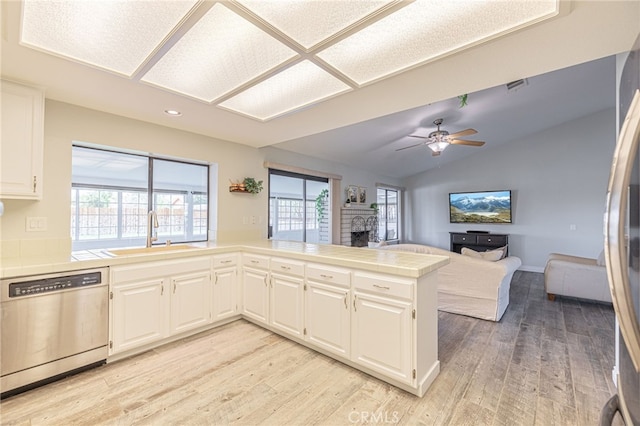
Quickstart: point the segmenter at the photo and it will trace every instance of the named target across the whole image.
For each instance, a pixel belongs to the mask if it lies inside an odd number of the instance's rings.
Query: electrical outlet
[[[47,217],[26,217],[26,224],[25,228],[26,232],[42,232],[47,230]]]
[[[256,216],[251,216],[251,224],[254,225],[256,224]]]

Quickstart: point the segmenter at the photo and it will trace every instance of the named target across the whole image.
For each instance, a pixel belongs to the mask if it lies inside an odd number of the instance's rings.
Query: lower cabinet
[[[412,365],[412,302],[355,291],[353,295],[353,314],[351,318],[352,330],[352,351],[351,360],[402,382],[410,384],[413,380]]]
[[[110,355],[115,354],[156,342],[171,335],[180,333],[206,325],[210,321],[211,301],[211,267],[210,256],[199,257],[161,262],[151,262],[111,267],[110,294]]]
[[[160,340],[168,335],[168,328],[164,319],[168,318],[165,278],[155,278],[157,279],[141,280],[131,283],[113,285],[110,295],[111,299],[112,321],[110,329],[110,355],[121,352]]]
[[[350,301],[351,271],[348,269],[313,263],[307,265],[306,274],[307,286],[305,298],[305,324],[307,331],[307,341],[327,351],[348,359],[350,355],[351,339],[351,312]]]
[[[269,272],[265,270],[243,267],[242,272],[243,285],[242,298],[242,314],[252,319],[266,324],[269,320],[269,287],[268,278]]]
[[[176,276],[172,277],[171,282],[172,291],[171,296],[171,334],[175,334],[205,325],[209,322],[211,314],[210,311],[210,270],[207,269],[196,273]]]
[[[238,279],[238,254],[234,253],[227,253],[229,254],[214,255],[212,259],[213,263],[213,270],[212,321],[214,322],[238,315],[238,296],[239,292]]]
[[[340,356],[348,358],[350,354],[350,305],[349,288],[340,287],[311,280],[307,280],[305,310],[306,338],[310,343]]]
[[[270,305],[270,324],[275,328],[297,337],[303,337],[304,323],[303,305],[304,303],[304,278],[289,276],[278,274],[271,274]]]

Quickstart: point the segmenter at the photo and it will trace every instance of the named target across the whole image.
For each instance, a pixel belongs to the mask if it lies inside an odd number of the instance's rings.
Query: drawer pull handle
[[[329,279],[333,279],[333,276],[331,275],[322,274],[320,275],[322,278]]]
[[[348,309],[347,299],[347,295],[345,294],[343,301],[344,300],[345,309]]]
[[[288,270],[292,269],[291,268],[287,266],[281,265],[281,269]]]
[[[251,260],[250,262],[254,264],[256,264],[260,262],[257,260]]]
[[[230,263],[232,263],[232,260],[222,260],[221,263],[225,264]]]
[[[382,286],[375,284],[373,284],[373,288],[374,287],[381,289],[390,290],[390,287],[386,286]]]

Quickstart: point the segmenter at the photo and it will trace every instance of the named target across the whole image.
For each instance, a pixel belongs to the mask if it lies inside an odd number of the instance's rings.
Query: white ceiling
[[[382,174],[401,177],[424,170],[432,159],[424,149],[427,161],[419,162],[421,147],[395,153],[395,149],[415,141],[401,138],[422,126],[426,133],[433,129],[432,120],[444,117],[443,129],[453,132],[470,127],[477,129],[479,134],[468,138],[488,141],[483,148],[451,146],[439,157],[441,161],[450,161],[456,155],[468,155],[475,150],[488,149],[538,130],[532,125],[542,123],[547,115],[550,120],[545,126],[605,107],[608,97],[598,90],[607,91],[605,81],[612,64],[605,60],[579,70],[580,78],[562,71],[559,75],[534,76],[629,50],[640,31],[640,2],[618,1],[562,1],[560,16],[441,58],[386,79],[289,114],[264,122],[249,118],[115,74],[25,47],[19,44],[21,3],[17,1],[2,1],[1,77],[44,87],[48,98],[205,135],[218,139],[259,147],[273,145],[311,155],[378,170]],[[504,83],[527,77],[530,84],[515,93],[505,94]],[[469,92],[469,105],[459,110],[455,96]],[[514,106],[525,103],[541,112],[518,113]],[[182,117],[168,117],[164,112],[168,108],[182,111]],[[495,91],[485,88],[499,86]]]

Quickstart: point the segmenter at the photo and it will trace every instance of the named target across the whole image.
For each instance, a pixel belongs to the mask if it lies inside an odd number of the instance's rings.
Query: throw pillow
[[[503,258],[503,252],[501,249],[497,249],[489,251],[483,252],[478,252],[472,249],[466,247],[462,247],[461,254],[471,257],[485,260],[490,261],[497,261]]]

